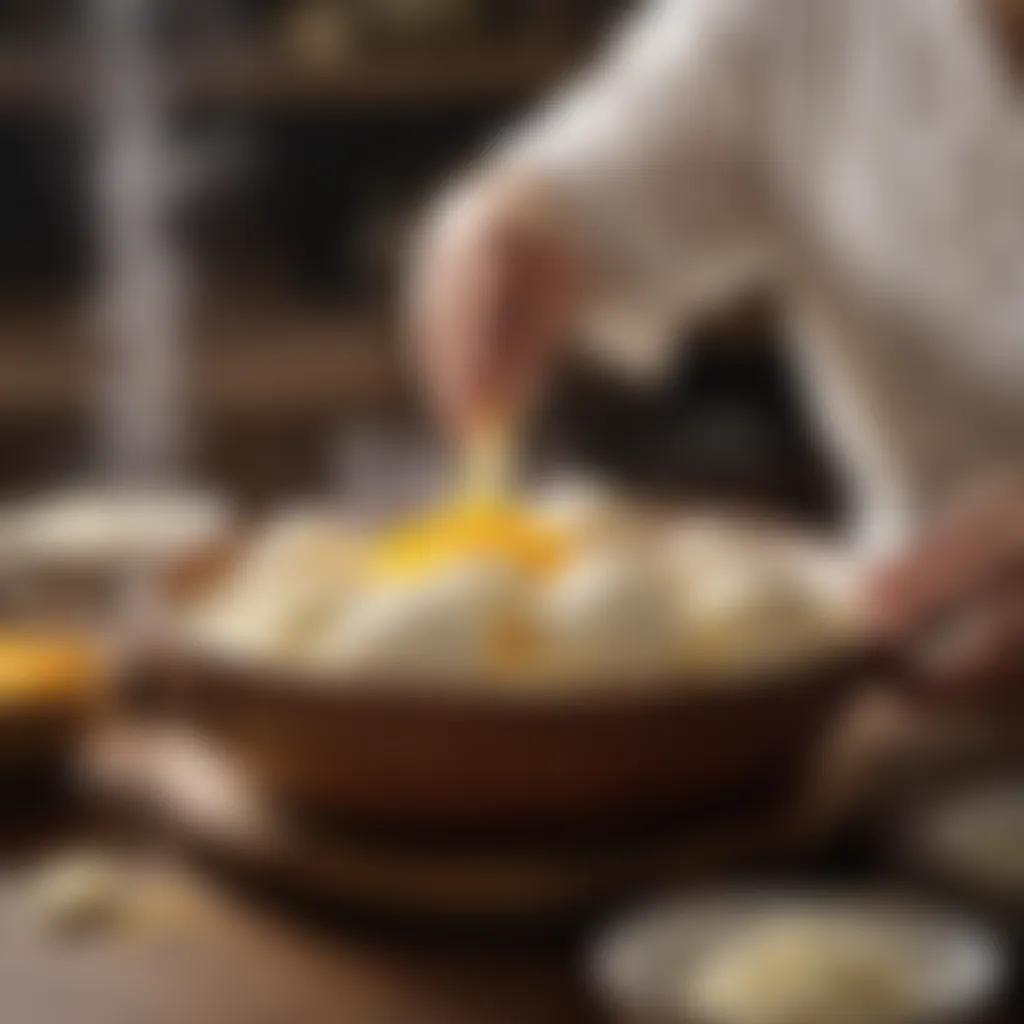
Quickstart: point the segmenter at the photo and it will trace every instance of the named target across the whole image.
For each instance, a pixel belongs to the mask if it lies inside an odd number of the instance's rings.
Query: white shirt
[[[973,0],[665,0],[643,9],[602,64],[574,85],[513,146],[514,157],[546,177],[579,219],[602,274],[590,317],[600,350],[632,370],[651,371],[661,365],[685,320],[757,275],[771,274],[789,299],[797,358],[810,377],[809,396],[862,501],[860,527],[886,541],[989,467],[1024,457],[1024,102]]]

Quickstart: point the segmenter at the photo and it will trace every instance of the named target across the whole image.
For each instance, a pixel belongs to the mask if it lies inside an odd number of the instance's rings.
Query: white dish
[[[110,569],[133,565],[167,562],[199,547],[210,544],[224,534],[230,519],[224,503],[209,495],[185,491],[151,490],[83,489],[54,493],[7,509],[0,516],[0,559],[4,563],[72,569],[105,567]]]
[[[669,901],[641,913],[612,928],[594,950],[592,968],[598,989],[624,1021],[672,1024],[749,1024],[753,1021],[825,1024],[931,1024],[966,1020],[992,1002],[1003,987],[1007,973],[1006,953],[995,936],[967,919],[923,906],[884,898],[805,894],[752,893]],[[880,981],[877,1004],[868,1010],[861,991],[851,990],[850,983],[860,988]],[[738,961],[745,951],[766,958],[756,968]],[[711,1015],[703,1008],[711,1003],[743,1009]],[[786,936],[787,950],[772,949],[773,935]],[[853,943],[856,936],[856,963],[845,955]],[[723,980],[729,971],[732,989],[723,995]]]

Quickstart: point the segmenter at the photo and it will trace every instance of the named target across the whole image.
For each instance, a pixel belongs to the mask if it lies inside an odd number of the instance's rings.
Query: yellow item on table
[[[19,702],[27,699],[80,696],[92,691],[101,676],[98,653],[94,645],[85,639],[65,637],[55,638],[34,633],[0,633],[0,708],[6,702]]]

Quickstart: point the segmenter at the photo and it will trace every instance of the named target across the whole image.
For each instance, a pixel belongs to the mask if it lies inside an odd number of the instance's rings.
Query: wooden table
[[[281,923],[221,910],[216,931],[194,940],[189,948],[172,950],[144,945],[82,954],[57,948],[29,948],[16,955],[6,949],[0,959],[1,1014],[5,1024],[246,1024],[353,1022],[359,1024],[577,1024],[599,1020],[574,982],[571,955],[441,949],[354,934],[344,938],[316,939]]]
[[[26,866],[93,841],[98,831],[94,818],[51,794],[41,793],[17,807],[0,806],[0,1024],[417,1024],[595,1024],[604,1019],[587,995],[582,964],[587,935],[559,936],[539,932],[528,939],[483,932],[442,937],[436,930],[402,928],[334,914],[329,920],[275,904],[169,857],[163,842],[151,847],[159,858],[152,877],[163,879],[188,910],[169,930],[132,932],[85,943],[64,943],[40,928],[24,901],[10,898]],[[1020,1024],[1024,1019],[1024,1002],[1019,1002],[990,1024]],[[134,847],[125,859],[148,863],[152,854]]]
[[[68,940],[43,927],[20,889],[28,867],[95,841],[91,823],[67,813],[17,815],[7,810],[0,838],[0,1020],[5,1024],[386,1024],[589,1024],[602,1019],[588,999],[581,980],[579,940],[539,935],[529,941],[485,934],[442,937],[364,920],[316,920],[307,913],[252,898],[252,894],[162,857],[148,875],[173,892],[179,918],[164,928],[119,930],[93,939]],[[142,851],[124,857],[149,862]]]

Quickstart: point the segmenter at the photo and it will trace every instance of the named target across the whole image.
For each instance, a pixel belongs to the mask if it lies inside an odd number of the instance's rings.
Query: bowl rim
[[[758,699],[777,699],[781,694],[818,693],[834,694],[849,688],[884,661],[883,646],[870,637],[862,637],[811,656],[765,669],[724,674],[668,673],[630,679],[596,679],[592,681],[545,681],[542,677],[524,682],[466,676],[368,676],[235,656],[193,644],[173,642],[164,649],[174,665],[181,667],[198,688],[243,691],[269,697],[347,706],[392,703],[411,710],[426,708],[451,711],[487,711],[535,713],[547,710],[580,710],[609,711],[720,706]]]

